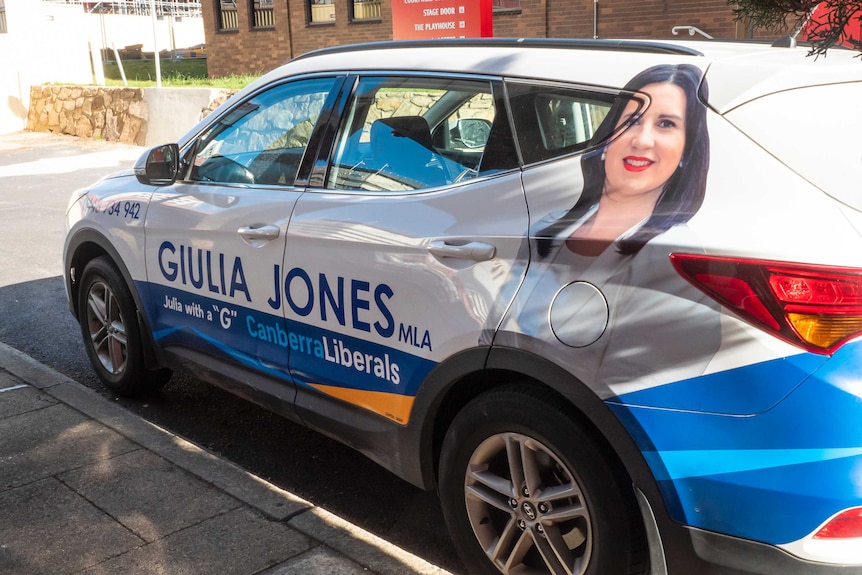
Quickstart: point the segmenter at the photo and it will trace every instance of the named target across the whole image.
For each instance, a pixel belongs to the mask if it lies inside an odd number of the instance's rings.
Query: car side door
[[[146,219],[147,313],[158,345],[199,365],[217,364],[223,373],[226,363],[259,377],[243,377],[243,381],[291,404],[293,395],[288,366],[285,321],[280,309],[274,305],[273,275],[283,260],[287,227],[298,197],[303,193],[302,175],[313,161],[315,126],[326,121],[343,78],[333,76],[296,79],[261,89],[225,111],[185,148],[186,172],[175,184],[161,188],[154,195]]]
[[[358,78],[334,143],[330,167],[298,201],[288,229],[288,239],[281,279],[283,306],[292,342],[291,373],[299,385],[296,409],[310,423],[338,417],[332,407],[354,406],[407,425],[418,389],[434,366],[460,352],[489,344],[501,316],[501,299],[510,298],[526,260],[519,250],[528,228],[528,217],[514,143],[499,82],[491,79],[379,75]]]

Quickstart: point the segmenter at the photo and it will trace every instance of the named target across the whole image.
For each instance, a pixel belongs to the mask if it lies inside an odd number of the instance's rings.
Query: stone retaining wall
[[[118,88],[63,86],[32,86],[30,96],[30,106],[26,129],[30,131],[54,133],[145,146],[147,122],[150,115],[143,100],[143,91],[139,88]]]
[[[235,92],[230,90],[194,88],[139,88],[64,86],[44,86],[32,86],[30,93],[30,104],[26,129],[30,131],[55,133],[141,146],[151,146],[177,140],[187,131],[215,109]],[[399,115],[422,114],[435,102],[439,94],[419,91],[409,92],[395,90],[379,94],[376,108],[369,113],[368,122],[391,115],[397,110]],[[460,113],[465,117],[493,118],[493,103],[490,95],[482,95],[462,108]]]
[[[55,133],[142,146],[152,145],[176,139],[219,105],[234,92],[226,90],[207,89],[202,92],[192,88],[181,88],[175,89],[63,86],[32,86],[30,93],[30,104],[26,129],[30,131]],[[148,102],[148,93],[162,95],[174,90],[187,91],[181,99],[198,102],[190,106],[182,107],[176,104],[152,107]],[[154,130],[155,126],[165,126],[175,127],[175,133],[165,135],[165,128]],[[155,142],[148,140],[148,130],[159,132]]]

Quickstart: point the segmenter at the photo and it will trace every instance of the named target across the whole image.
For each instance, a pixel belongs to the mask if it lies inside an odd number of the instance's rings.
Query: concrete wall
[[[176,141],[200,120],[230,96],[232,92],[227,90],[186,88],[109,88],[93,86],[44,86],[32,86],[26,128],[31,131],[70,135],[143,146],[149,146]]]
[[[234,92],[228,90],[199,88],[145,88],[143,92],[143,99],[148,111],[148,121],[144,145],[151,146],[176,141],[200,120],[228,98]]]
[[[0,133],[7,133],[24,129],[27,117],[30,91],[31,86],[50,82],[87,84],[92,82],[90,55],[86,38],[81,32],[85,26],[81,6],[51,5],[31,0],[5,0],[7,33],[0,35]]]
[[[201,17],[183,17],[179,22],[170,18],[156,20],[155,35],[152,17],[86,14],[80,5],[47,4],[37,0],[5,0],[7,33],[0,35],[0,134],[22,130],[26,127],[31,87],[43,84],[69,84],[92,85],[97,83],[98,77],[94,75],[91,56],[91,48],[96,51],[95,61],[100,64],[99,48],[111,48],[112,43],[119,49],[128,45],[143,44],[143,50],[152,52],[155,36],[160,51],[190,47],[204,42],[203,21]]]

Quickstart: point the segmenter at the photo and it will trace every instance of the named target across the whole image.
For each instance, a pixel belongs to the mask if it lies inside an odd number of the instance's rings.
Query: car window
[[[458,182],[477,177],[496,114],[490,82],[440,78],[367,77],[358,82],[349,106],[347,119],[336,143],[334,160],[326,181],[327,188],[375,191],[398,191],[424,189]]]
[[[607,114],[617,94],[591,92],[558,85],[537,85],[519,82],[508,82],[507,87],[517,138],[525,163],[529,164],[578,152],[598,144],[593,138],[596,130]]]
[[[752,139],[789,167],[828,194],[858,210],[862,210],[862,188],[859,184],[862,179],[862,115],[858,97],[862,90],[862,81],[805,87],[776,93],[751,101],[732,110],[726,117]],[[801,145],[805,135],[815,134],[824,145]],[[805,113],[795,114],[792,122],[784,120],[792,110],[805,110]],[[857,182],[851,186],[847,182]]]
[[[332,78],[317,78],[283,84],[261,93],[231,109],[198,140],[189,178],[194,181],[249,184],[292,185],[310,137],[328,95],[336,80]]]

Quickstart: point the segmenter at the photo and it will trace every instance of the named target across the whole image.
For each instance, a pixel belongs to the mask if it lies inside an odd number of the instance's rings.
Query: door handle
[[[259,240],[270,241],[278,238],[280,234],[280,228],[275,225],[254,225],[239,228],[237,232],[241,237],[247,241],[252,241]]]
[[[453,241],[438,240],[430,242],[427,249],[433,256],[444,258],[471,259],[478,262],[490,260],[494,258],[496,250],[495,246],[487,243],[473,241],[461,244],[453,243]]]

